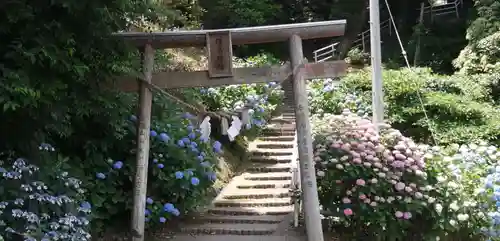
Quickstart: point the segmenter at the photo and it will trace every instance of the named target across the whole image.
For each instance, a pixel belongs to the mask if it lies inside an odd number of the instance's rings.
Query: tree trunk
[[[344,37],[340,43],[339,50],[339,58],[344,60],[353,43],[358,37],[358,34],[365,30],[363,29],[367,21],[368,14],[369,8],[369,2],[370,1],[366,0],[363,5],[359,15],[354,16],[347,21],[347,32]]]

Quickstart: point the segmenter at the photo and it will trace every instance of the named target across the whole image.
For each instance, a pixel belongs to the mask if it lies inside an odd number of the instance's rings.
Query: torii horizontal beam
[[[346,20],[335,20],[333,21],[324,21],[303,23],[287,24],[267,26],[250,27],[229,29],[205,30],[172,31],[166,32],[156,32],[152,33],[138,32],[129,32],[115,33],[114,36],[133,44],[138,47],[142,47],[147,44],[151,45],[154,49],[171,48],[194,47],[206,47],[206,34],[212,32],[231,31],[232,45],[238,45],[264,43],[288,41],[291,35],[296,35],[304,39],[311,39],[333,37],[344,35]]]
[[[221,78],[209,78],[207,71],[181,72],[164,72],[154,73],[152,77],[152,83],[162,89],[173,89],[195,87],[210,87],[227,85],[260,83],[273,82],[280,82],[287,79],[292,75],[292,71],[289,62],[281,66],[252,67],[234,69],[234,76]],[[333,78],[341,76],[346,73],[347,65],[344,61],[329,61],[331,62],[313,63],[304,64],[298,69],[304,73],[304,79],[310,79]],[[134,92],[139,90],[139,84],[136,77],[131,76],[116,78],[115,88],[127,92]]]

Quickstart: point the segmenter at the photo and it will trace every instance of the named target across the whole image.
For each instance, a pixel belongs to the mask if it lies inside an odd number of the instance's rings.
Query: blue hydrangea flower
[[[164,164],[161,163],[157,165],[158,168],[163,169],[164,168]]]
[[[167,142],[171,139],[170,138],[166,133],[161,133],[159,137],[160,137],[160,141],[161,139],[163,142]]]
[[[197,158],[199,161],[203,161],[204,160],[204,156],[200,154],[201,155],[197,156]]]
[[[123,162],[122,161],[118,161],[114,163],[113,166],[114,169],[121,169],[123,166]]]
[[[135,115],[131,115],[129,118],[130,121],[135,122],[137,121],[137,117]]]
[[[106,178],[106,175],[103,173],[97,173],[96,176],[97,178],[102,180]]]
[[[145,216],[147,216],[151,215],[151,211],[149,209],[145,209]]]
[[[200,181],[197,177],[192,177],[191,180],[191,184],[195,186],[199,185]]]
[[[171,203],[168,203],[164,204],[164,211],[168,212],[172,212],[175,208],[175,206]]]
[[[193,132],[192,132],[188,134],[188,137],[191,139],[195,139],[196,138],[196,134]]]
[[[207,161],[204,161],[200,163],[202,165],[200,166],[206,167],[210,167],[211,165],[211,163]]]
[[[185,142],[184,144],[183,140],[179,140],[177,143],[178,146],[181,147],[185,147]]]
[[[183,118],[188,119],[192,119],[193,117],[193,115],[189,113],[184,113],[183,116]]]
[[[153,204],[153,202],[154,202],[152,198],[148,197],[146,200],[146,203],[149,204]]]
[[[195,173],[191,170],[186,170],[188,176],[193,176],[194,174]]]
[[[182,141],[186,144],[190,144],[191,142],[189,138],[185,137],[181,139],[183,140]]]
[[[171,213],[175,216],[179,216],[180,215],[180,211],[176,208],[175,208],[171,211],[169,212]]]
[[[187,128],[187,129],[189,132],[193,131],[194,127],[192,125],[188,125]]]
[[[152,137],[156,137],[158,135],[156,131],[152,130],[150,132],[150,136]]]
[[[165,223],[166,222],[166,218],[162,217],[160,217],[159,220],[160,223]]]
[[[211,181],[215,181],[217,178],[216,173],[212,172],[208,172],[207,174],[207,178]]]
[[[222,150],[221,151],[222,145],[220,142],[216,141],[215,141],[213,145],[213,148],[216,153],[220,153]]]
[[[184,173],[180,171],[176,171],[178,172],[175,172],[175,175],[176,179],[182,179],[184,177]]]
[[[153,159],[153,163],[158,163],[158,159]]]
[[[91,204],[88,202],[82,202],[80,205],[81,208],[85,210],[90,210],[91,208]]]

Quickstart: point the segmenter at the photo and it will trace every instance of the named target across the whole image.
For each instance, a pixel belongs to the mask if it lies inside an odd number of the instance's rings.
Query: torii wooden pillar
[[[118,33],[114,35],[142,49],[143,67],[143,73],[142,80],[137,81],[136,77],[125,77],[118,79],[118,88],[124,91],[139,91],[140,97],[140,108],[138,129],[136,178],[135,176],[134,207],[132,221],[132,241],[144,241],[144,214],[147,184],[152,94],[148,87],[149,83],[165,89],[271,82],[281,82],[291,77],[293,81],[297,130],[300,168],[307,233],[308,241],[323,241],[323,236],[313,158],[313,151],[311,129],[309,121],[309,108],[305,80],[319,78],[331,78],[336,77],[344,73],[346,68],[345,62],[339,61],[305,64],[303,62],[302,39],[309,39],[342,36],[345,30],[346,20],[329,21],[218,30],[204,30],[151,33],[136,32]],[[291,63],[283,66],[274,66],[255,68],[232,68],[232,46],[237,45],[276,42],[289,41]],[[183,47],[207,47],[209,60],[209,67],[207,71],[185,72],[171,72],[153,73],[154,49],[177,48]]]

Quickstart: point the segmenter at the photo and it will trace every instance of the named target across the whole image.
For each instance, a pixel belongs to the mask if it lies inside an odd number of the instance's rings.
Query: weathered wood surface
[[[142,62],[143,66],[143,79],[147,82],[140,85],[139,92],[139,114],[137,128],[137,143],[136,166],[136,171],[134,183],[134,205],[132,215],[132,221],[131,225],[132,229],[132,241],[144,241],[144,231],[145,215],[144,210],[146,206],[147,179],[148,175],[148,164],[149,160],[150,138],[151,113],[152,101],[152,93],[145,83],[151,83],[154,63],[154,49],[149,45],[145,45],[142,54],[143,58]]]
[[[232,60],[233,54],[232,50],[231,33],[230,31],[221,31],[217,32],[210,32],[206,34],[207,41],[208,63],[208,73],[211,78],[218,77],[229,77],[233,76],[233,69]]]
[[[280,82],[290,77],[292,72],[289,62],[284,65],[280,66],[252,67],[248,68],[237,68],[233,69],[233,77],[213,78],[209,77],[208,71],[182,72],[162,72],[153,74],[151,83],[163,89],[172,89],[194,87],[208,87],[239,84],[246,84],[272,82]],[[301,72],[305,79],[326,78],[332,78],[342,76],[347,71],[347,64],[343,61],[330,61],[332,62],[310,63],[301,65],[297,70]],[[115,88],[128,92],[137,91],[139,87],[136,77],[130,76],[116,78]]]
[[[304,208],[308,241],[324,241],[322,229],[316,178],[315,165],[313,158],[313,144],[311,127],[309,117],[309,108],[306,82],[303,77],[303,73],[294,73],[292,77],[293,82],[294,101],[296,124],[297,145],[298,151],[302,193]],[[302,41],[299,36],[295,35],[290,38],[290,43],[289,47],[292,68],[303,64],[303,56]]]
[[[326,21],[303,23],[277,25],[239,28],[229,29],[207,30],[174,31],[164,32],[149,33],[141,32],[131,32],[115,33],[113,36],[120,38],[131,43],[136,46],[140,47],[150,43],[155,49],[168,48],[197,47],[206,47],[206,34],[209,32],[226,31],[230,31],[233,45],[253,44],[260,43],[280,42],[287,41],[293,35],[297,35],[304,39],[310,39],[334,37],[343,35],[345,31],[346,20],[336,20],[332,21]]]

